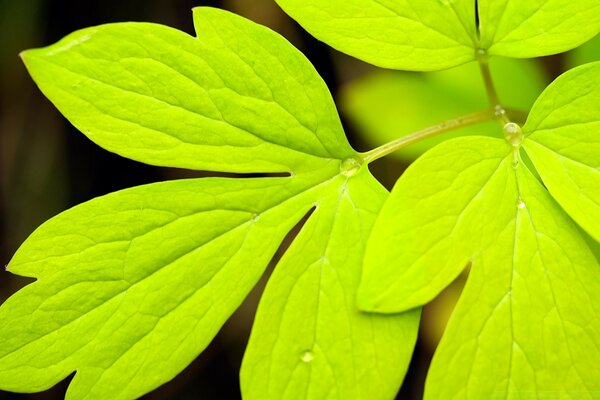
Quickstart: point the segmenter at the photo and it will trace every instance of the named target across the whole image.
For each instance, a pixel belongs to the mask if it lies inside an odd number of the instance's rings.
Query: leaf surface
[[[261,302],[241,371],[242,390],[248,399],[389,399],[394,397],[405,373],[413,349],[406,344],[415,342],[420,311],[412,311],[399,318],[358,312],[355,303],[356,292],[361,274],[361,264],[367,239],[379,209],[387,197],[387,192],[364,170],[354,179],[350,179],[337,191],[322,199],[311,217],[280,263],[270,280]]]
[[[426,383],[425,399],[443,399],[522,398],[524,393],[536,398],[553,397],[594,399],[600,391],[600,373],[596,365],[600,355],[600,299],[596,294],[600,288],[599,264],[576,226],[505,142],[496,139],[472,137],[452,140],[435,147],[414,163],[399,180],[377,221],[368,244],[363,279],[359,291],[359,304],[362,309],[389,312],[401,311],[420,305],[434,296],[462,270],[468,260],[472,263],[469,278],[434,357]],[[384,270],[389,257],[397,260],[396,271]],[[414,286],[403,293],[400,281]]]
[[[22,56],[30,73],[42,91],[75,126],[101,147],[129,158],[156,165],[230,172],[286,172],[300,170],[313,160],[351,157],[354,153],[344,136],[333,102],[325,84],[305,57],[278,34],[231,14],[209,8],[196,8],[194,18],[198,39],[166,26],[147,23],[118,23],[83,29],[46,48],[26,51]]]
[[[474,399],[485,398],[501,398],[520,399],[525,395],[537,398],[562,398],[595,399],[600,392],[600,370],[596,367],[600,356],[600,300],[597,295],[600,288],[599,265],[573,223],[532,175],[524,168],[520,168],[510,184],[512,196],[520,196],[526,207],[515,207],[515,215],[491,246],[475,257],[468,281],[432,362],[426,384],[425,399],[456,398]]]
[[[0,326],[0,381],[3,389],[18,391],[45,390],[77,369],[75,377],[69,388],[67,398],[135,398],[169,380],[198,355],[255,284],[284,236],[309,207],[301,194],[292,194],[285,179],[210,179],[174,181],[129,189],[90,201],[61,214],[40,227],[17,252],[8,267],[10,272],[37,278],[36,282],[24,288],[8,300],[0,310],[3,322]]]
[[[160,25],[133,23],[106,25],[77,32],[48,48],[24,52],[23,58],[38,85],[75,126],[100,145],[123,156],[158,165],[236,172],[290,172],[288,177],[254,178],[210,178],[160,183],[125,190],[82,204],[52,219],[35,231],[16,253],[7,270],[38,279],[0,305],[0,389],[25,392],[45,390],[75,371],[66,399],[135,399],[174,377],[203,350],[260,277],[285,235],[310,209],[318,206],[319,212],[308,218],[307,227],[318,227],[308,241],[333,257],[342,279],[330,288],[334,295],[354,296],[365,246],[358,245],[341,254],[344,238],[325,230],[324,221],[349,230],[350,239],[362,244],[385,194],[345,138],[329,92],[308,61],[286,41],[273,32],[244,19],[216,9],[200,8],[193,10],[199,39]],[[368,316],[351,307],[348,296],[344,315],[356,333],[358,365],[354,357],[337,355],[336,364],[312,372],[306,390],[318,390],[319,383],[350,370],[370,374],[375,380],[345,380],[338,383],[340,393],[358,397],[377,382],[389,392],[399,386],[410,359],[418,323],[417,312],[389,317]],[[281,266],[307,292],[300,295],[310,299],[314,292],[302,282],[304,267],[313,261],[313,254],[293,251]],[[269,342],[261,346],[277,369],[290,367],[281,363],[281,349],[268,349]],[[303,324],[302,314],[284,314],[293,326]],[[380,375],[365,368],[378,362],[387,367]],[[260,393],[245,390],[245,399],[263,399]],[[319,325],[325,336],[338,327]],[[360,205],[353,214],[349,208],[353,201]],[[344,203],[343,213],[337,214],[337,205]],[[300,233],[302,247],[308,235]]]
[[[478,137],[465,137],[447,141],[433,148],[411,165],[398,181],[377,220],[367,246],[362,282],[358,295],[359,307],[370,311],[385,312],[405,311],[426,304],[459,275],[478,249],[488,247],[495,239],[497,234],[512,217],[516,199],[506,198],[506,182],[511,171],[502,167],[510,150],[506,143],[497,139]]]
[[[474,45],[476,36],[475,23],[475,9],[473,0],[454,0],[450,1],[422,0],[417,2],[406,0],[338,0],[329,1],[307,0],[276,0],[282,9],[314,36],[340,51],[381,67],[397,69],[426,71],[443,69],[474,60]]]
[[[572,70],[564,74],[545,90],[536,103],[523,130],[529,135],[524,143],[525,148],[551,194],[578,224],[582,226],[591,236],[600,242],[600,62],[595,62]]]
[[[481,47],[488,50],[489,54],[509,57],[526,58],[544,56],[559,53],[572,49],[589,40],[600,32],[600,4],[595,0],[531,0],[527,1],[511,0],[478,0],[478,8],[480,25]]]

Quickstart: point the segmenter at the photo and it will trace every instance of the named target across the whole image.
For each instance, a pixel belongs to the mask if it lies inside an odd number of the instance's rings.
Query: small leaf
[[[582,226],[591,236],[600,242],[600,107],[600,61],[571,70],[560,77],[544,91],[533,108],[524,129],[529,135],[523,145],[552,195],[578,224]]]
[[[512,217],[517,200],[506,198],[505,187],[511,168],[503,168],[507,155],[510,151],[509,146],[501,140],[481,137],[466,137],[447,141],[433,148],[411,165],[398,181],[377,220],[367,246],[362,282],[358,294],[359,307],[368,311],[387,312],[399,312],[426,304],[459,275],[477,249],[488,247]]]
[[[229,13],[209,8],[196,8],[193,13],[198,39],[166,26],[146,23],[126,23],[110,24],[77,31],[50,47],[26,51],[22,56],[30,73],[43,92],[70,121],[93,141],[106,149],[132,159],[156,165],[233,172],[291,172],[304,168],[309,160],[352,157],[354,153],[344,136],[332,99],[324,83],[304,56],[276,33]]]
[[[600,3],[596,0],[530,0],[526,1],[504,0],[478,0],[478,5],[480,28],[480,46],[488,50],[489,54],[509,57],[526,58],[544,56],[559,53],[572,49],[589,40],[600,32]]]
[[[407,345],[415,343],[420,311],[413,311],[394,317],[359,312],[355,305],[356,291],[361,273],[361,264],[367,239],[378,211],[387,196],[386,190],[364,169],[359,175],[350,179],[338,190],[321,199],[316,209],[276,269],[262,298],[241,371],[242,392],[245,399],[345,399],[386,400],[394,397],[405,373],[413,348]]]
[[[526,207],[514,207],[515,215],[491,246],[475,257],[468,281],[432,362],[426,384],[425,399],[475,398],[520,398],[525,394],[533,398],[562,398],[595,399],[600,391],[600,371],[597,367],[600,356],[600,283],[599,266],[576,227],[533,176],[522,167],[517,174],[518,187],[514,177],[508,186],[512,196],[519,196]]]
[[[476,28],[475,23],[475,8],[473,0],[422,0],[418,1],[402,0],[335,0],[329,1],[307,0],[277,0],[278,4],[293,18],[314,36],[340,51],[381,67],[397,69],[426,71],[443,69],[462,64],[475,59]]]
[[[478,64],[474,62],[448,70],[424,74],[389,71],[379,71],[369,74],[346,85],[339,100],[341,110],[362,133],[364,141],[375,147],[416,131],[464,114],[480,111],[488,101]],[[527,112],[548,83],[539,64],[532,60],[520,60],[497,57],[493,57],[490,61],[491,72],[497,87],[501,105]],[[496,120],[454,130],[419,142],[395,152],[390,155],[406,161],[412,161],[431,147],[453,137],[469,135],[502,135],[501,128]]]

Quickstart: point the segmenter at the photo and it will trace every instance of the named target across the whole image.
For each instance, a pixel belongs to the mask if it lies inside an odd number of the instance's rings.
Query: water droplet
[[[518,168],[520,163],[518,159],[514,159],[516,160],[513,160],[512,165],[513,169],[517,169]]]
[[[480,48],[476,50],[476,55],[479,57],[485,57],[487,56],[487,52],[486,49],[482,48]]]
[[[521,127],[517,124],[513,122],[508,122],[510,123],[505,124],[503,128],[504,136],[507,141],[514,147],[519,147],[524,137]]]
[[[506,115],[506,111],[502,106],[498,105],[495,108],[495,115],[498,117],[502,117],[502,116]]]
[[[300,360],[305,363],[307,363],[311,362],[314,358],[314,354],[309,350],[306,350],[300,353]]]
[[[519,201],[517,205],[517,208],[522,210],[526,208],[526,203],[524,201],[520,200]]]
[[[350,177],[356,174],[360,169],[361,165],[359,161],[353,158],[350,158],[345,160],[341,163],[340,170],[341,174],[345,176]]]

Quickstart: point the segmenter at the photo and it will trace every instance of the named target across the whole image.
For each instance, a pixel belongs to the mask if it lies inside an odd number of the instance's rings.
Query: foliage
[[[362,154],[348,144],[328,90],[310,63],[281,36],[242,18],[210,7],[193,9],[197,39],[165,26],[146,23],[111,24],[77,31],[50,47],[23,52],[23,60],[40,89],[77,128],[103,148],[129,158],[154,165],[237,173],[258,173],[261,177],[211,178],[165,182],[128,189],[89,201],[55,217],[38,228],[19,249],[6,269],[36,279],[0,306],[0,389],[28,392],[46,389],[75,371],[66,398],[134,399],[174,377],[204,349],[258,280],[286,234],[306,215],[306,222],[273,273],[261,301],[241,371],[242,395],[247,399],[392,399],[404,377],[416,338],[421,306],[431,300],[471,262],[473,271],[432,363],[424,396],[431,399],[542,396],[593,398],[600,392],[600,278],[598,261],[593,252],[600,237],[600,108],[600,62],[579,67],[561,76],[538,97],[522,129],[499,101],[488,66],[488,56],[533,57],[569,50],[600,31],[598,2],[479,0],[477,27],[473,0],[411,2],[384,0],[318,1],[279,0],[280,6],[318,38],[343,51],[380,66],[427,71],[478,61],[491,107],[403,137]],[[427,151],[402,175],[390,196],[370,174],[367,164],[404,147],[455,128],[492,120],[501,121],[502,131],[491,131],[489,137],[460,135]],[[519,97],[514,107],[528,108],[532,101]]]

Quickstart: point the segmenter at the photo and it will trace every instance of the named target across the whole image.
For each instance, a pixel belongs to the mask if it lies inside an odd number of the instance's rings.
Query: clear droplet
[[[513,169],[517,169],[519,167],[520,163],[518,159],[514,159],[516,160],[513,160],[512,165]]]
[[[310,350],[306,350],[300,353],[300,360],[305,363],[307,363],[311,362],[314,358],[314,354]]]
[[[515,147],[519,147],[524,137],[521,127],[517,124],[513,122],[508,122],[510,123],[505,124],[503,128],[504,136],[507,141],[513,146]]]
[[[353,158],[350,158],[345,160],[341,163],[340,170],[341,174],[345,176],[350,177],[356,174],[360,169],[361,165],[359,161]]]
[[[520,209],[524,209],[526,208],[526,204],[523,200],[519,200],[518,205],[517,203],[517,208]]]
[[[502,116],[506,115],[506,111],[502,106],[498,105],[495,108],[495,115],[498,117],[502,117]]]

